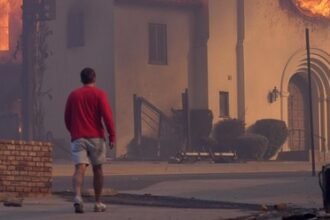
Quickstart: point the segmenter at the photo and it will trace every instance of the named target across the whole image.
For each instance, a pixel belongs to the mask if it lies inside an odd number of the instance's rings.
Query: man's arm
[[[102,93],[101,100],[101,112],[104,122],[104,123],[109,134],[109,140],[110,148],[112,148],[115,142],[115,129],[114,124],[112,111],[107,99],[107,97],[105,93]]]

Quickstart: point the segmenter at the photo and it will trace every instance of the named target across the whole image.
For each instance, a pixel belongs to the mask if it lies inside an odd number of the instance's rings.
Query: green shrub
[[[217,144],[217,150],[222,151],[232,151],[236,143],[237,138],[242,135],[245,131],[245,125],[243,121],[238,119],[225,119],[216,123],[213,129],[212,135],[215,140],[216,140]]]
[[[276,154],[279,149],[284,143],[285,142],[288,135],[288,130],[286,125],[284,121],[275,119],[261,119],[263,120],[258,120],[251,128],[251,132],[257,134],[264,136],[268,139],[268,144],[267,149],[264,156],[264,159],[269,159]]]
[[[249,133],[247,133],[237,138],[236,142],[235,151],[238,157],[238,159],[249,160],[259,160],[263,159],[265,153],[267,148],[268,143],[268,139],[265,137],[261,135]]]

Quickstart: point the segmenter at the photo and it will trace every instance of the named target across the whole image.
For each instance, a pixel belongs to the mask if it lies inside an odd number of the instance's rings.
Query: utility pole
[[[236,60],[237,82],[237,106],[238,118],[244,121],[245,121],[245,74],[244,69],[245,71],[244,63],[245,59],[244,54],[245,29],[245,13],[244,15],[245,7],[245,1],[243,0],[237,0],[237,33],[236,54]]]
[[[307,27],[305,32],[306,36],[306,40],[307,60],[307,66],[308,80],[308,84],[309,104],[309,112],[310,132],[311,151],[312,167],[312,176],[315,176],[315,154],[314,137],[314,133],[313,116],[313,112],[312,93],[311,72],[311,68],[310,49],[309,30]]]

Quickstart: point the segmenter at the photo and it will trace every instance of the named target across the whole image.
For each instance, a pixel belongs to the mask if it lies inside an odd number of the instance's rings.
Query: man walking
[[[71,152],[75,168],[72,180],[73,180],[73,190],[75,194],[74,201],[75,213],[84,213],[83,202],[81,194],[83,181],[87,167],[91,163],[93,170],[93,181],[95,196],[95,201],[94,212],[102,212],[106,210],[106,205],[101,202],[101,197],[103,186],[103,175],[102,164],[104,163],[106,156],[106,146],[104,130],[102,120],[105,125],[106,129],[109,134],[109,145],[111,150],[114,146],[115,140],[115,132],[111,109],[104,91],[96,87],[96,72],[91,68],[84,68],[80,74],[81,81],[83,85],[82,87],[72,91],[67,100],[65,111],[65,124],[71,136]]]

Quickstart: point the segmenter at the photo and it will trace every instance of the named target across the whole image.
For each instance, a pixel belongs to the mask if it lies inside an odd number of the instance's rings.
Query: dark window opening
[[[85,45],[85,34],[84,25],[85,27],[84,14],[81,12],[72,12],[68,14],[67,33],[67,47],[70,48],[76,47],[80,47]]]
[[[220,117],[229,117],[229,92],[224,91],[220,91],[219,94],[220,111]]]
[[[149,64],[167,65],[167,26],[166,24],[162,24],[150,23],[149,26]]]

